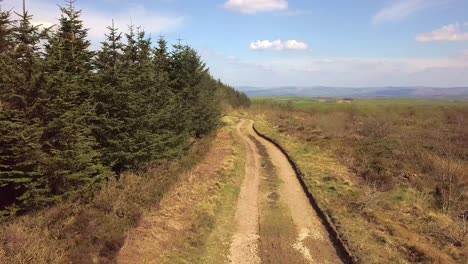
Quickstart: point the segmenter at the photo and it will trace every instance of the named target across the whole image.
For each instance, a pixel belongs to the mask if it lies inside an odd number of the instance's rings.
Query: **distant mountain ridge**
[[[441,88],[433,87],[374,87],[358,88],[336,87],[319,86],[309,87],[296,87],[294,86],[288,87],[266,88],[250,87],[243,86],[245,87],[238,87],[238,89],[245,92],[248,96],[253,97],[283,96],[300,97],[339,97],[362,98],[418,98],[435,99],[439,98],[462,99],[468,99],[468,87]]]

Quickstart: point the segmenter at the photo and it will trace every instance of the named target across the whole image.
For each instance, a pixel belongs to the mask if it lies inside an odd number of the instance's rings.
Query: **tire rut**
[[[234,263],[260,263],[260,258],[258,252],[259,230],[259,191],[259,184],[260,180],[259,171],[259,154],[253,142],[241,131],[245,124],[251,129],[253,121],[242,120],[237,127],[237,133],[241,138],[246,148],[246,153],[245,176],[240,191],[235,216],[235,220],[237,225],[237,229],[233,237],[230,248],[229,262]]]
[[[231,243],[230,258],[230,263],[260,263],[263,259],[272,264],[271,259],[276,259],[275,263],[291,263],[294,258],[294,263],[343,263],[340,258],[328,235],[327,231],[309,202],[297,178],[293,169],[285,156],[276,146],[257,135],[253,129],[253,120],[244,120],[238,125],[237,130],[247,149],[245,176],[239,198],[235,218],[238,228]],[[259,189],[261,182],[260,174],[261,169],[260,162],[262,158],[271,159],[271,163],[274,164],[277,176],[282,183],[278,186],[279,200],[285,206],[292,221],[291,235],[294,239],[288,241],[290,249],[283,252],[292,252],[288,262],[288,256],[282,256],[278,258],[274,256],[260,257],[259,249],[262,239],[259,229],[265,228],[259,220],[259,212],[266,209],[260,208],[259,198],[264,196]],[[263,145],[262,149],[267,149],[261,153],[255,143]],[[268,252],[275,253],[275,249],[271,248]],[[300,261],[296,260],[298,255],[302,256]],[[285,221],[284,225],[288,225],[290,221]],[[266,241],[271,238],[264,237]],[[261,254],[265,252],[262,247]],[[268,243],[272,245],[277,243]]]

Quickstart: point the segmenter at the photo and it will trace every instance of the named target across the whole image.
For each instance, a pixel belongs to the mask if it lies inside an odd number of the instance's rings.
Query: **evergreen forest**
[[[75,5],[73,0],[68,0],[59,8],[60,18],[55,26],[48,28],[33,24],[33,15],[25,9],[20,13],[0,9],[0,212],[4,215],[14,215],[51,205],[70,197],[89,197],[111,178],[118,178],[125,171],[136,170],[151,163],[175,159],[187,152],[196,140],[209,134],[218,127],[223,111],[228,108],[248,107],[250,103],[248,97],[212,77],[206,64],[193,48],[179,43],[171,46],[163,36],[154,41],[140,26],[131,25],[122,33],[110,20],[105,39],[98,50],[92,49],[91,42],[87,38],[88,30],[84,25],[81,12]]]

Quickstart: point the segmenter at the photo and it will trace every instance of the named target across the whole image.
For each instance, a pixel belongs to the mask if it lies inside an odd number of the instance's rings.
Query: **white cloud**
[[[285,0],[228,0],[224,5],[225,8],[233,11],[242,13],[247,14],[255,14],[259,12],[267,12],[287,10],[288,8],[288,2]]]
[[[304,42],[302,42],[294,40],[289,40],[284,43],[284,49],[289,50],[304,50],[308,49],[308,45]]]
[[[253,41],[250,45],[250,48],[253,50],[282,50],[283,48],[283,46],[280,40],[271,41],[267,40],[258,40],[254,42]]]
[[[417,41],[422,42],[445,41],[445,42],[460,41],[468,41],[468,32],[466,32],[462,31],[462,28],[459,23],[454,23],[456,24],[451,24],[444,26],[429,33],[420,34],[416,38]]]
[[[77,9],[82,9],[82,17],[86,28],[89,28],[89,38],[93,44],[93,48],[98,47],[99,42],[104,39],[104,35],[107,31],[106,27],[112,24],[112,19],[120,31],[127,31],[127,25],[132,23],[137,26],[141,26],[148,33],[154,33],[158,34],[164,32],[169,32],[181,27],[184,21],[184,17],[170,14],[161,14],[155,13],[141,5],[136,5],[130,4],[127,8],[123,8],[116,12],[109,10],[97,10],[91,6],[80,5],[81,1],[77,1]],[[60,16],[60,12],[59,8],[54,1],[43,0],[27,1],[27,10],[33,17],[33,24],[38,25],[42,24],[42,27],[48,27],[57,23]],[[20,11],[22,7],[21,1],[15,0],[4,0],[2,3],[5,9],[12,9],[15,11]]]
[[[392,22],[402,20],[406,18],[411,15],[415,14],[429,8],[442,5],[448,2],[445,0],[397,0],[386,6],[380,10],[373,16],[372,21],[374,25],[386,22]]]
[[[267,40],[258,40],[250,43],[250,49],[255,50],[271,50],[275,51],[292,50],[306,50],[308,49],[308,45],[307,43],[294,40],[290,40],[284,41],[284,42],[278,39],[278,40],[271,41]]]

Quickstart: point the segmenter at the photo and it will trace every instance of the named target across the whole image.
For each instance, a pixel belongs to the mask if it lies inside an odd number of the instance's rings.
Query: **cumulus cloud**
[[[224,5],[225,8],[229,10],[246,14],[255,14],[261,12],[283,11],[288,9],[288,2],[285,0],[228,0]]]
[[[468,32],[464,32],[461,25],[458,23],[453,23],[455,24],[450,24],[442,27],[431,32],[418,35],[416,38],[417,41],[422,42],[445,41],[443,42],[464,41],[468,41]],[[466,27],[466,22],[465,25]]]
[[[250,43],[250,49],[255,50],[271,50],[275,51],[294,50],[306,50],[308,49],[308,45],[307,43],[295,40],[291,40],[283,41],[278,39],[273,41],[267,40],[258,40]]]
[[[439,6],[447,3],[447,0],[398,0],[384,7],[375,14],[372,19],[372,22],[374,25],[386,22],[392,22],[402,20],[412,15],[432,7]]]

